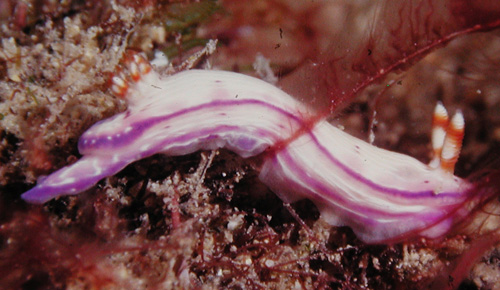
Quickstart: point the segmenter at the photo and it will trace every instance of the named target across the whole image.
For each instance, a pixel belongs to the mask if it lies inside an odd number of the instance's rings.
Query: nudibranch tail
[[[32,203],[42,203],[59,196],[63,194],[72,195],[77,194],[95,185],[100,180],[105,177],[115,174],[125,167],[130,162],[126,160],[116,160],[107,156],[88,155],[83,157],[74,164],[61,169],[44,178],[39,178],[38,185],[21,195],[23,199]]]
[[[269,83],[245,75],[223,71],[191,70],[164,77],[155,72],[144,58],[135,52],[126,56],[122,66],[112,79],[111,92],[128,100],[128,110],[95,124],[80,137],[78,148],[83,157],[78,162],[57,171],[40,181],[37,186],[22,195],[26,201],[41,203],[64,194],[76,194],[90,187],[106,176],[113,175],[132,162],[159,153],[175,156],[206,150],[225,148],[238,154],[244,158],[261,155],[263,160],[259,179],[288,203],[306,197],[317,205],[323,217],[332,225],[348,225],[364,242],[377,242],[411,236],[435,237],[447,232],[461,213],[470,195],[471,184],[451,174],[460,150],[464,127],[463,116],[459,111],[448,125],[446,109],[438,104],[436,116],[439,120],[433,143],[434,150],[439,153],[439,164],[435,168],[405,155],[381,149],[349,135],[324,120],[312,123],[312,111],[292,97]]]

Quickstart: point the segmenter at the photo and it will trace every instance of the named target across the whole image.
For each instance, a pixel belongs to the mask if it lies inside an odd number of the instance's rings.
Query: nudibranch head
[[[337,226],[350,226],[359,238],[366,242],[375,243],[400,240],[420,236],[435,238],[444,235],[452,226],[457,219],[466,213],[464,205],[470,200],[472,187],[469,182],[439,168],[433,168],[409,156],[378,148],[344,133],[323,120],[309,133],[301,136],[284,149],[265,162],[259,177],[287,202],[293,202],[302,198],[310,198],[317,205],[323,218],[330,224]]]

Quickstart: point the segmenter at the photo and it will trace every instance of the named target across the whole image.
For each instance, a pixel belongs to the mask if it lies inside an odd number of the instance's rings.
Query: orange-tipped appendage
[[[145,75],[149,73],[152,69],[151,64],[142,56],[138,54],[134,54],[133,59],[134,57],[134,61],[138,66],[138,70],[140,74],[141,75]]]
[[[132,84],[137,83],[143,76],[147,74],[152,70],[151,66],[147,60],[143,56],[138,53],[134,51],[127,51],[123,59],[121,64],[117,66],[116,73],[113,74],[110,79],[110,89],[112,93],[116,96],[120,98],[125,98],[128,90]]]
[[[129,85],[128,81],[123,76],[121,73],[117,73],[113,75],[112,75],[110,79],[111,80],[110,89],[113,94],[117,97],[122,98],[124,98],[128,90],[129,86]]]
[[[465,123],[463,115],[461,111],[457,111],[451,121],[447,128],[443,146],[441,153],[440,162],[440,167],[445,171],[452,173],[454,172],[454,168],[459,156],[462,147],[462,143],[464,136]]]
[[[438,102],[435,108],[433,116],[432,131],[432,140],[433,154],[433,158],[429,164],[431,167],[436,168],[440,165],[441,153],[446,135],[446,131],[449,124],[449,117],[447,111],[442,103]]]

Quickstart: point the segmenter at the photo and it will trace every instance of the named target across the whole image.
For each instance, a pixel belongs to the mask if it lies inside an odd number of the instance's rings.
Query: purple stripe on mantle
[[[246,130],[246,128],[238,126],[221,125],[207,129],[201,130],[187,134],[185,134],[175,137],[162,139],[159,143],[153,146],[149,149],[141,153],[134,159],[138,160],[155,154],[161,152],[164,147],[168,144],[175,144],[174,148],[179,147],[186,147],[186,143],[190,141],[195,145],[187,151],[183,151],[179,154],[188,154],[203,149],[205,144],[199,141],[201,137],[206,138],[207,141],[214,141],[219,138],[219,134],[224,133],[228,133],[232,131],[238,132],[238,135],[245,135],[240,133]],[[261,129],[257,130],[253,129],[252,132],[254,134],[247,133],[248,136],[261,136],[268,135],[267,138],[278,140],[280,137],[273,132]],[[256,155],[261,153],[274,144],[269,144],[251,156]],[[226,142],[226,144],[230,143],[228,138]],[[168,155],[175,156],[170,154]]]
[[[263,101],[257,100],[224,100],[222,101],[215,101],[184,109],[171,114],[150,118],[135,123],[131,125],[133,128],[130,132],[124,133],[119,137],[115,137],[111,140],[108,139],[108,135],[100,136],[93,135],[89,136],[82,135],[79,141],[78,146],[80,152],[91,149],[93,150],[109,148],[114,148],[117,146],[125,146],[130,144],[136,139],[131,136],[135,137],[144,133],[144,131],[159,123],[187,114],[216,107],[226,107],[229,111],[231,106],[250,105],[258,105],[281,114],[285,118],[292,120],[304,127],[304,121],[299,117],[283,109]],[[84,142],[89,139],[94,139],[96,143],[92,144],[86,143]],[[104,120],[96,123],[94,126],[98,126],[104,122],[109,122],[109,120]]]
[[[356,203],[333,191],[323,183],[300,170],[299,165],[286,149],[278,153],[280,154],[280,158],[287,166],[295,169],[294,172],[296,177],[301,180],[310,188],[308,191],[308,195],[313,197],[317,200],[335,204],[343,212],[359,217],[361,212],[365,215],[376,215],[379,217],[411,217],[422,214],[428,217],[428,213],[422,212],[417,213],[413,212],[405,213],[399,213],[389,212],[385,209],[376,209],[369,205],[364,206]],[[349,209],[341,209],[345,207]]]
[[[452,197],[455,200],[460,194],[456,192],[443,192],[436,195],[433,191],[429,190],[425,191],[407,191],[383,186],[365,178],[347,166],[331,155],[329,151],[323,146],[320,143],[312,131],[306,134],[310,135],[313,142],[324,155],[333,163],[343,171],[358,181],[363,183],[377,191],[395,196],[407,198],[412,199],[419,199],[430,198],[434,200],[437,199],[444,199]],[[286,161],[291,163],[288,165],[293,167],[291,168],[298,168],[298,164],[295,162],[291,156]],[[285,147],[282,152],[277,154],[282,154],[283,151],[289,151]],[[466,197],[464,194],[464,201]]]

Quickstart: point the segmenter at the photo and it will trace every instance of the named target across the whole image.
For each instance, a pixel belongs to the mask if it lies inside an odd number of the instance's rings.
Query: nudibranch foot
[[[436,115],[443,120],[435,121],[433,143],[434,150],[439,157],[436,165],[429,166],[409,156],[378,148],[351,136],[324,120],[311,124],[314,112],[278,88],[261,80],[241,74],[221,71],[195,70],[184,71],[167,77],[159,75],[142,56],[136,53],[129,53],[120,69],[112,79],[111,91],[128,102],[128,110],[95,124],[80,137],[78,148],[83,157],[79,161],[40,180],[37,186],[22,195],[26,201],[42,203],[61,195],[76,194],[90,187],[106,176],[113,175],[130,163],[158,153],[175,156],[206,150],[225,148],[238,154],[244,158],[261,155],[263,160],[258,178],[287,203],[306,198],[314,202],[325,220],[333,226],[350,226],[361,240],[372,243],[420,236],[432,238],[442,235],[466,212],[464,204],[470,199],[471,185],[466,181],[452,174],[463,136],[464,122],[460,111],[449,123],[443,106],[438,103]]]

